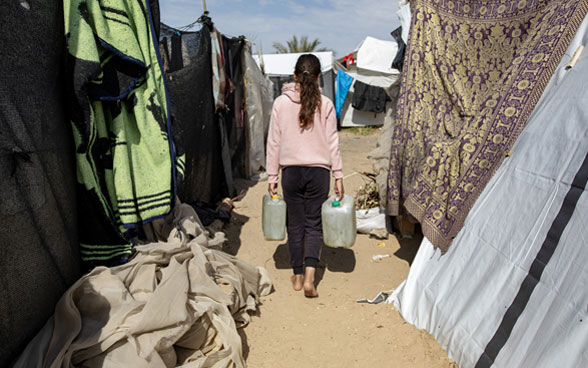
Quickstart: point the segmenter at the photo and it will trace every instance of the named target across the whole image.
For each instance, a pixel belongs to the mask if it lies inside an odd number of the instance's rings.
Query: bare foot
[[[298,274],[296,275],[292,275],[291,278],[293,289],[296,291],[300,291],[303,287],[303,281],[304,279],[302,274]]]
[[[319,296],[313,284],[310,288],[307,288],[305,285],[304,292],[305,297],[310,298],[315,298]]]
[[[314,285],[314,278],[316,269],[312,267],[306,267],[305,271],[303,287],[304,289],[304,293],[305,297],[310,298],[314,298],[318,297],[318,293]]]

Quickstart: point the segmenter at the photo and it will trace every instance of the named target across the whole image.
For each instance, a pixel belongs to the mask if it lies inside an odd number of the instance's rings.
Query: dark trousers
[[[322,250],[323,242],[321,215],[321,205],[328,197],[330,182],[330,171],[324,168],[299,166],[290,166],[282,169],[282,188],[285,201],[287,205],[287,223],[288,243],[290,255],[290,262],[295,274],[303,273],[303,266],[317,267]]]

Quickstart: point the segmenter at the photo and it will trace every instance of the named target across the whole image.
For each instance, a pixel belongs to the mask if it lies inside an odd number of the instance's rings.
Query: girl
[[[329,191],[330,170],[335,180],[333,189],[339,199],[344,195],[342,165],[339,148],[336,115],[332,101],[322,95],[318,83],[321,73],[320,59],[311,54],[302,54],[297,61],[294,73],[294,83],[284,85],[281,95],[274,101],[268,136],[266,160],[270,195],[276,195],[279,169],[282,168],[282,189],[287,208],[287,222],[288,244],[293,271],[292,282],[294,290],[303,290],[306,297],[318,297],[314,283],[316,269],[319,263],[323,242],[321,218],[321,205],[327,199]]]

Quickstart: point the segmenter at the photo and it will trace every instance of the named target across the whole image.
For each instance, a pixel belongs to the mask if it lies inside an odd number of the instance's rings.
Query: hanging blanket
[[[76,146],[80,204],[79,214],[81,251],[84,260],[100,262],[129,254],[131,250],[125,231],[170,213],[175,199],[175,150],[172,142],[165,89],[149,6],[147,0],[104,0],[98,1],[64,0],[64,15],[68,54],[69,101],[70,115]]]
[[[588,8],[588,1],[547,0],[503,0],[483,1],[412,0],[411,4],[412,18],[397,117],[398,124],[393,135],[388,188],[388,211],[390,215],[403,214],[402,206],[421,223],[424,235],[437,247],[446,250],[462,226],[471,207],[516,140]]]
[[[213,93],[215,104],[215,111],[226,108],[225,101],[225,96],[227,85],[225,70],[225,60],[224,51],[222,45],[222,34],[214,27],[210,34],[211,40],[211,50],[212,72],[212,79]]]
[[[250,314],[256,311],[260,296],[268,295],[272,290],[272,284],[265,269],[252,266],[218,249],[224,240],[224,233],[218,233],[211,239],[190,206],[183,204],[176,207],[169,219],[156,221],[149,234],[157,239],[168,238],[164,241],[137,246],[137,254],[129,263],[113,268],[98,267],[75,283],[62,297],[55,309],[55,314],[21,354],[14,367],[91,367],[112,368],[135,367],[178,367],[203,368],[245,367],[241,340],[237,328],[244,327],[251,319]]]

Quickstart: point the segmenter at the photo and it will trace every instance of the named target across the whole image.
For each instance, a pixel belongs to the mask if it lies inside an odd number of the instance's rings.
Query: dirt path
[[[301,292],[296,292],[291,289],[288,251],[285,242],[265,241],[261,231],[261,199],[267,188],[267,182],[257,183],[242,181],[237,185],[247,189],[247,195],[236,206],[231,223],[226,229],[229,240],[225,250],[254,265],[264,266],[269,272],[275,287],[275,292],[263,298],[259,316],[253,318],[253,322],[240,332],[244,342],[244,352],[249,367],[427,367],[455,367],[435,340],[429,335],[406,323],[392,306],[384,303],[374,305],[355,303],[358,298],[372,299],[381,291],[393,289],[406,277],[420,239],[402,241],[402,247],[393,235],[387,240],[378,240],[359,233],[355,244],[351,249],[324,248],[322,261],[318,271],[319,283],[317,289],[320,296],[316,299],[306,299]],[[371,171],[371,165],[366,154],[376,146],[378,130],[364,136],[356,132],[342,131],[340,136],[344,167],[346,193],[355,195],[365,179],[360,175],[350,175],[356,172]],[[372,255],[389,253],[391,257],[377,262],[372,262]]]

